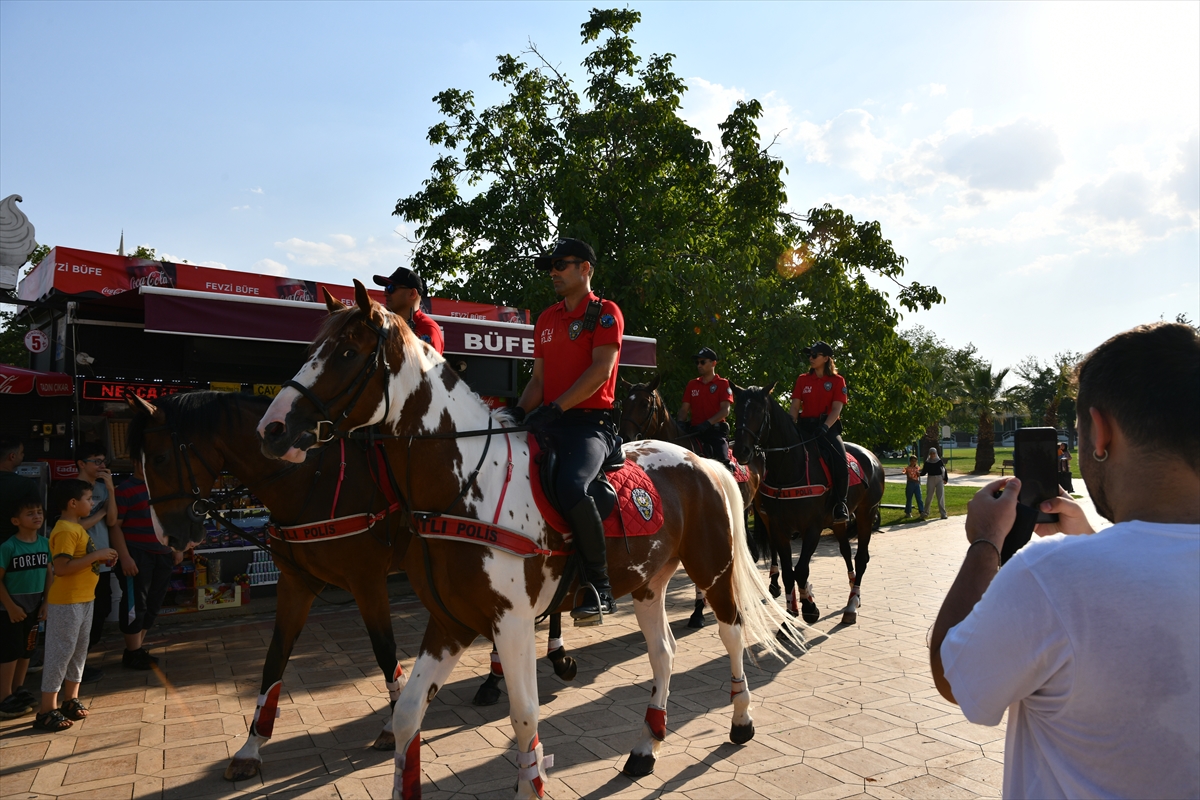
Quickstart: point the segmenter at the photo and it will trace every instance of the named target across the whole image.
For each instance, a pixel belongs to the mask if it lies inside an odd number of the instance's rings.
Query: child
[[[44,519],[41,501],[34,493],[18,501],[10,520],[17,533],[0,545],[0,600],[6,613],[0,616],[0,699],[0,718],[10,719],[24,715],[37,706],[37,699],[24,686],[29,660],[36,644],[37,623],[47,617],[46,594],[54,578],[50,566],[48,539],[38,535]]]
[[[920,471],[916,455],[910,457],[908,466],[904,470],[906,477],[906,506],[905,517],[911,517],[913,499],[915,498],[917,506],[921,519],[925,519],[925,509],[922,499],[920,483]]]
[[[92,513],[92,488],[86,481],[74,479],[60,482],[56,488],[56,504],[62,515],[51,533],[49,545],[55,579],[48,594],[48,608],[41,704],[33,725],[35,729],[56,732],[65,730],[89,714],[78,698],[90,632],[94,593],[101,562],[113,563],[117,557],[116,551],[109,548],[98,550],[79,521]],[[65,696],[60,707],[58,701],[60,688]]]

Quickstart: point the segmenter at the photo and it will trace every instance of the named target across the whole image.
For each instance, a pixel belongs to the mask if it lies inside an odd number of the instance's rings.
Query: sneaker
[[[29,713],[33,710],[35,704],[24,699],[15,694],[13,694],[3,700],[0,704],[0,718],[7,719],[14,719]]]
[[[103,670],[99,668],[89,666],[85,664],[81,679],[81,683],[86,684],[98,681],[104,676]]]
[[[27,673],[37,673],[42,671],[44,663],[44,652],[39,649],[31,658],[27,669]]]
[[[126,669],[141,670],[150,670],[153,664],[148,658],[143,655],[144,651],[140,650],[133,651],[129,650],[124,650],[122,657],[122,667]]]
[[[25,687],[21,687],[14,692],[14,695],[24,700],[30,704],[36,706],[39,702],[39,698],[26,688]]]
[[[159,657],[153,655],[144,647],[139,649],[139,653],[152,664],[158,665],[159,661]]]

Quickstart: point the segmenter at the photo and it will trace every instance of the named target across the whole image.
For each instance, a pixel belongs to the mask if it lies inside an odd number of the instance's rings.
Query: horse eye
[[[356,350],[350,349],[346,349],[341,355],[342,358],[348,360],[354,358],[357,354]]]
[[[154,457],[153,462],[156,466],[161,466],[165,464],[168,460],[166,454],[159,454]]]

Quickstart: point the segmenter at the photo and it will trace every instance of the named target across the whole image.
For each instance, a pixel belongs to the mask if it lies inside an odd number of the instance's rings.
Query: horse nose
[[[272,421],[264,429],[264,440],[269,441],[277,440],[283,436],[286,432],[286,427],[283,422],[277,421]]]

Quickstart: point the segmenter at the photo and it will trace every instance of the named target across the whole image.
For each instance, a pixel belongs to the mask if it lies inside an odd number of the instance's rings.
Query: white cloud
[[[260,187],[255,187],[257,188],[249,189],[248,191],[255,194],[262,195],[264,194],[264,190]]]
[[[353,249],[356,245],[356,240],[351,236],[344,234],[331,234],[329,238],[338,245],[346,249]]]
[[[231,208],[231,211],[239,211],[251,209],[249,205],[242,205],[240,206],[235,206]]]
[[[226,264],[210,260],[204,261],[195,261],[189,260],[186,262],[193,266],[200,266],[221,269],[229,269]],[[178,256],[164,252],[157,252],[156,257],[161,260],[178,264],[185,263],[185,257]]]
[[[916,104],[909,102],[904,104],[901,108],[901,114],[907,114],[911,112],[917,108]]]
[[[894,149],[888,142],[876,136],[871,129],[872,115],[863,109],[849,109],[821,126],[806,122],[798,125],[798,136],[804,144],[808,161],[849,168],[868,180],[875,177],[886,153]]]
[[[1175,193],[1181,206],[1185,211],[1194,213],[1200,209],[1200,134],[1194,133],[1179,148],[1180,161],[1178,170],[1169,181],[1168,188]]]
[[[934,96],[945,95],[947,91],[947,86],[944,84],[933,83],[929,85],[929,95]]]
[[[1056,133],[1050,127],[1027,120],[1021,120],[972,136],[960,134],[949,138],[941,148],[944,168],[948,173],[961,179],[970,187],[983,190],[1014,191],[1028,192],[1038,188],[1050,180],[1057,169],[1065,161]]]
[[[251,267],[251,272],[265,275],[286,276],[289,272],[288,266],[268,258],[263,258],[256,262]]]
[[[1043,207],[1032,210],[1015,214],[1004,226],[984,227],[960,227],[950,236],[939,237],[929,242],[941,252],[949,252],[970,246],[985,247],[1026,242],[1063,234],[1067,232],[1063,225],[1061,212],[1053,207]]]
[[[1011,270],[1010,275],[1028,276],[1047,273],[1078,255],[1086,254],[1086,249],[1069,254],[1065,253],[1047,254],[1040,255],[1030,262]]]
[[[827,202],[850,213],[859,221],[878,220],[886,227],[917,228],[927,226],[930,222],[929,216],[921,212],[913,203],[911,198],[902,192],[882,195],[873,194],[866,197],[860,197],[853,195],[822,197],[818,203]]]
[[[712,145],[715,157],[721,153],[719,125],[724,122],[738,103],[748,99],[745,90],[734,87],[727,87],[697,77],[689,79],[689,90],[684,96],[684,107],[680,115],[700,132],[700,136]],[[773,91],[758,99],[762,107],[762,113],[757,123],[762,145],[768,146],[777,138],[781,143],[795,138],[796,126],[790,105]]]
[[[288,261],[307,267],[336,267],[352,273],[360,274],[375,269],[392,268],[408,258],[411,246],[395,237],[376,239],[370,236],[361,247],[356,237],[346,234],[328,235],[328,241],[311,241],[295,237],[274,244],[283,251]]]

